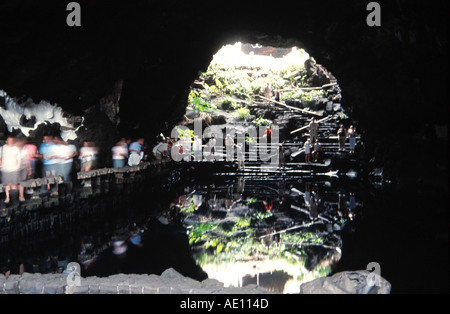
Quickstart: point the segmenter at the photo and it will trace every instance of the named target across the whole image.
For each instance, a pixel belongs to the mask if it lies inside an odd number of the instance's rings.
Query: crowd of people
[[[2,182],[5,188],[5,203],[10,203],[10,190],[14,189],[19,190],[19,199],[21,202],[25,201],[25,189],[19,182],[40,177],[57,176],[62,177],[64,181],[71,181],[74,161],[78,155],[82,169],[88,169],[94,167],[97,158],[98,150],[93,142],[85,141],[82,148],[78,151],[76,146],[65,141],[58,137],[45,135],[39,148],[37,144],[24,137],[18,137],[8,136],[5,145],[0,148],[0,162]],[[41,192],[52,192],[49,185],[42,185]]]
[[[72,181],[74,171],[87,172],[106,165],[99,165],[99,155],[100,151],[95,142],[88,140],[83,141],[79,148],[74,144],[67,142],[56,136],[44,135],[40,144],[25,137],[16,137],[9,135],[6,140],[4,145],[0,147],[0,158],[1,180],[6,194],[5,203],[10,203],[10,190],[19,190],[19,202],[25,201],[26,190],[20,183],[27,180],[52,176],[61,176],[64,182]],[[149,157],[146,151],[145,139],[141,137],[133,141],[125,138],[120,139],[111,149],[112,168],[119,168],[137,165]],[[159,160],[170,158],[173,143],[170,138],[163,138],[154,150],[152,159]],[[56,188],[49,185],[42,185],[40,193],[50,193],[50,195],[57,193]]]
[[[305,162],[309,162],[311,161],[318,162],[322,148],[318,138],[319,125],[315,120],[315,118],[312,118],[310,124],[308,125],[309,133],[309,137],[305,142],[303,147],[305,155]],[[338,151],[344,151],[347,138],[349,141],[349,150],[350,154],[354,154],[356,145],[356,132],[355,128],[352,124],[347,131],[343,125],[340,126],[337,132],[338,140]]]

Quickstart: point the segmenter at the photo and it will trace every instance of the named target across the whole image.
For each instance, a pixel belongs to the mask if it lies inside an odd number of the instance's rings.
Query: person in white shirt
[[[1,148],[0,157],[0,164],[2,176],[2,183],[7,185],[5,187],[5,192],[6,196],[5,201],[6,204],[10,202],[10,189],[19,189],[20,190],[19,201],[25,201],[23,193],[23,189],[20,189],[19,188],[20,179],[20,172],[22,159],[22,155],[20,149],[16,146],[14,141],[14,137],[10,136],[7,139],[6,144]]]
[[[98,148],[97,148],[93,142],[86,141],[83,144],[83,146],[80,150],[80,155],[79,157],[81,161],[81,170],[82,172],[86,172],[91,170],[96,169],[97,163]]]
[[[77,156],[78,152],[76,146],[72,144],[69,144],[57,136],[54,140],[55,144],[54,146],[55,158],[57,159],[58,163],[57,171],[57,175],[63,177],[63,181],[71,181],[71,177],[73,164],[73,158]]]
[[[197,161],[201,161],[202,159],[202,141],[198,136],[194,136],[193,148],[194,152],[194,160]]]
[[[227,134],[226,137],[225,141],[226,151],[227,156],[226,159],[228,161],[232,161],[234,157],[234,149],[235,151],[234,141],[230,134]]]
[[[128,159],[128,146],[125,138],[122,138],[112,149],[113,168],[124,168]]]
[[[191,159],[191,140],[190,136],[183,136],[181,140],[181,141],[183,148],[184,161],[190,161]]]
[[[305,153],[305,162],[309,162],[310,161],[311,147],[311,143],[309,138],[308,138],[304,145]]]
[[[216,142],[215,136],[216,135],[212,134],[210,139],[208,143],[208,147],[209,146],[211,150],[210,151],[211,155],[214,155],[215,154],[215,150]]]
[[[169,154],[168,151],[169,149],[168,144],[166,140],[162,138],[159,144],[157,144],[154,148],[154,156],[158,162],[169,158]]]

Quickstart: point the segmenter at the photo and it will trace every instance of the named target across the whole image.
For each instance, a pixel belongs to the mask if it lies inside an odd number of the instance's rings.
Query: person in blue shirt
[[[39,152],[42,159],[42,177],[45,177],[55,175],[57,170],[58,160],[54,157],[53,146],[55,145],[53,141],[53,137],[48,135],[43,136],[43,142],[40,147]],[[41,192],[45,192],[46,186],[42,184]],[[47,185],[47,190],[49,190],[51,186]]]
[[[129,153],[129,159],[128,164],[131,166],[139,164],[139,163],[143,156],[143,146],[145,142],[145,138],[140,138],[133,142],[129,145],[128,151]]]
[[[129,147],[129,152],[130,154],[135,153],[139,155],[141,154],[143,145],[144,145],[144,138],[140,138],[133,142],[131,143]]]

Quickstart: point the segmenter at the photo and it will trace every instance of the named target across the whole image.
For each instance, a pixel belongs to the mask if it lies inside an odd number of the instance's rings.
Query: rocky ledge
[[[25,273],[21,275],[11,275],[7,278],[0,274],[0,294],[273,294],[273,293],[255,285],[249,285],[240,288],[232,287],[226,287],[216,279],[207,279],[200,282],[182,275],[170,268],[159,276],[155,275],[119,274],[104,278],[94,277],[81,278],[76,284],[70,285],[71,280],[68,274],[35,274]],[[368,284],[372,278],[370,272],[364,271],[341,272],[329,277],[323,277],[301,285],[300,294],[390,294],[391,284],[381,277],[376,277],[372,284]]]

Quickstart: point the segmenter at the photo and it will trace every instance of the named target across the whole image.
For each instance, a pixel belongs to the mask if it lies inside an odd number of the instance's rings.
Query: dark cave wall
[[[98,104],[119,79],[124,81],[120,102],[120,130],[133,133],[143,133],[149,137],[171,128],[183,116],[189,87],[200,71],[205,70],[215,52],[224,44],[240,40],[275,46],[287,47],[298,44],[336,76],[343,91],[343,104],[364,131],[369,156],[376,156],[376,162],[393,169],[407,171],[403,167],[415,163],[403,162],[406,154],[422,154],[415,144],[418,138],[435,141],[434,124],[446,124],[446,91],[448,82],[447,39],[447,21],[448,11],[444,1],[381,1],[382,27],[369,27],[366,23],[368,1],[305,1],[272,3],[225,1],[212,4],[206,1],[80,1],[82,26],[77,28],[66,26],[66,1],[7,0],[0,3],[0,88],[15,96],[27,95],[37,102],[42,99],[55,103],[74,114],[81,114],[88,108]],[[430,141],[424,140],[423,145],[429,145]]]

